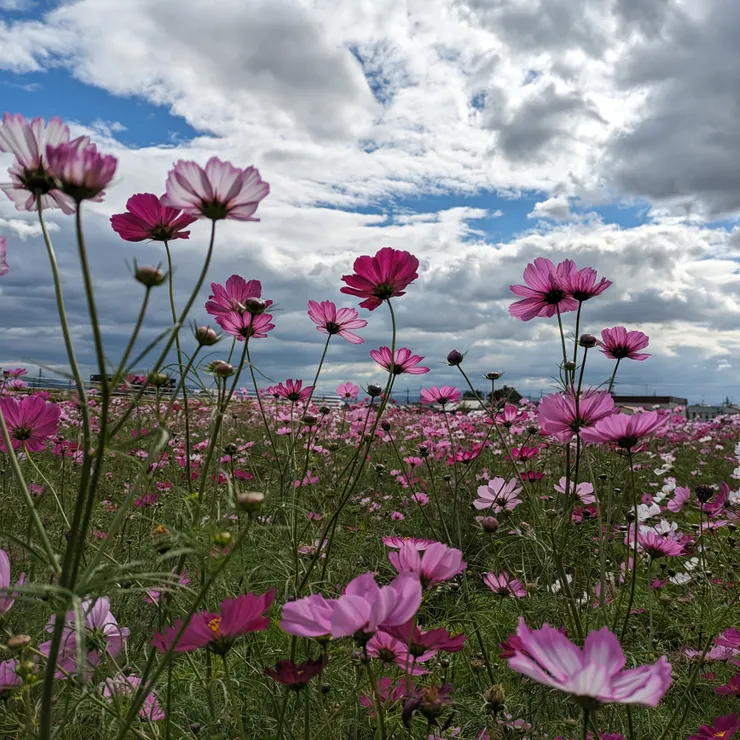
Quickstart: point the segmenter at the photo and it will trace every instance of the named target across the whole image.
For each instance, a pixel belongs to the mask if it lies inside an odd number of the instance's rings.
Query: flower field
[[[309,301],[305,326],[316,337],[316,363],[301,377],[268,384],[260,349],[280,327],[281,285],[261,285],[258,275],[210,275],[209,267],[221,220],[253,221],[270,188],[253,166],[243,169],[213,157],[205,166],[179,160],[168,174],[164,195],[136,194],[110,224],[124,241],[158,241],[168,268],[135,266],[142,310],[122,357],[107,356],[84,239],[83,210],[103,198],[118,163],[60,122],[6,115],[0,126],[0,149],[16,157],[3,190],[20,208],[38,213],[58,207],[73,220],[101,382],[93,388],[81,378],[51,237],[43,231],[74,393],[31,390],[21,368],[6,370],[0,393],[3,507],[0,512],[0,736],[11,738],[331,738],[676,740],[740,737],[740,614],[735,532],[740,514],[740,416],[688,421],[680,408],[619,409],[611,394],[622,365],[650,361],[648,336],[623,326],[605,327],[597,337],[580,332],[588,312],[604,291],[621,289],[591,268],[536,257],[512,290],[511,321],[548,321],[559,327],[562,353],[552,357],[553,389],[537,404],[496,395],[504,368],[493,368],[483,379],[469,375],[470,356],[451,348],[447,357],[423,357],[424,347],[408,347],[395,308],[425,275],[416,255],[386,246],[349,264],[332,300]],[[323,375],[338,341],[359,345],[376,312],[389,312],[393,329],[385,345],[367,351],[386,384],[362,387],[350,377],[334,390],[342,403],[322,406]],[[138,355],[135,347],[151,291],[169,290],[173,327]],[[192,237],[206,241],[200,275],[178,274],[169,243]],[[417,375],[424,384],[419,404],[398,405],[391,394],[401,374]],[[597,351],[612,361],[612,372],[596,387],[584,385],[584,369]],[[473,411],[460,402],[483,381],[491,394]],[[176,304],[172,277],[193,287],[185,305]],[[12,268],[13,246],[0,239],[2,275]],[[441,361],[459,378],[455,386],[434,381]],[[210,322],[188,326],[190,315]]]

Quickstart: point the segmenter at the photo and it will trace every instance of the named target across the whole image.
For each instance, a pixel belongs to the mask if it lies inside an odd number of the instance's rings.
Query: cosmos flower
[[[57,405],[37,396],[26,396],[19,400],[12,397],[7,397],[0,399],[0,410],[5,420],[15,450],[23,449],[33,452],[39,452],[45,448],[47,440],[57,433],[61,411]],[[7,452],[4,442],[0,438],[0,449]]]
[[[413,375],[424,374],[430,371],[428,367],[419,366],[419,363],[424,359],[422,356],[412,355],[410,350],[406,348],[396,349],[392,356],[390,348],[382,345],[379,349],[370,351],[371,358],[375,360],[378,364],[389,372],[395,375],[406,373]]]
[[[510,290],[516,295],[522,298],[509,306],[509,314],[523,321],[528,321],[536,317],[551,317],[557,313],[563,313],[577,309],[579,304],[576,300],[569,295],[566,281],[570,268],[564,263],[560,263],[557,267],[547,258],[536,258],[533,263],[528,264],[524,271],[523,279],[526,285],[511,285]]]
[[[100,154],[95,144],[91,143],[88,137],[79,137],[67,143],[62,143],[55,146],[47,145],[46,153],[48,172],[60,191],[71,197],[74,202],[78,204],[85,200],[100,201],[104,195],[103,191],[114,177],[118,162],[114,156]]]
[[[462,560],[462,552],[455,548],[451,548],[439,542],[434,542],[423,551],[419,551],[411,542],[404,542],[397,552],[391,551],[388,556],[391,563],[399,573],[412,573],[427,587],[450,579],[466,569],[467,565]]]
[[[601,347],[601,352],[611,359],[629,359],[643,361],[650,357],[650,354],[640,353],[639,350],[644,349],[649,344],[649,337],[640,331],[628,331],[622,325],[602,330],[601,334],[602,340],[598,343]]]
[[[131,196],[126,203],[126,212],[112,216],[110,220],[113,229],[126,241],[137,242],[148,240],[161,241],[170,241],[189,238],[190,232],[185,229],[197,220],[195,217],[164,205],[162,199],[151,193],[140,193]]]
[[[265,668],[265,674],[278,683],[285,685],[296,691],[301,689],[314,677],[320,675],[328,663],[328,655],[324,654],[319,658],[307,660],[299,664],[290,659],[279,660],[273,668]]]
[[[421,402],[425,404],[432,404],[436,403],[444,407],[447,403],[455,403],[459,402],[462,396],[461,392],[457,388],[450,386],[443,386],[441,387],[432,387],[428,389],[422,389],[420,393]]]
[[[309,299],[308,304],[308,316],[317,326],[319,332],[330,335],[338,335],[352,344],[362,344],[365,340],[349,330],[365,328],[368,322],[359,318],[356,309],[346,308],[337,309],[336,305],[330,301],[323,301],[319,303]]]
[[[313,390],[313,386],[302,387],[304,382],[300,380],[293,381],[292,379],[287,379],[284,385],[280,382],[275,390],[277,397],[281,397],[294,403],[305,401],[310,397]]]
[[[601,419],[592,427],[582,430],[581,435],[585,441],[597,443],[607,443],[612,442],[625,449],[631,450],[637,446],[643,438],[652,434],[664,426],[668,421],[667,417],[653,411],[630,415],[619,413]]]
[[[386,300],[404,295],[408,285],[418,278],[417,270],[419,266],[419,260],[408,252],[393,249],[385,246],[373,256],[361,256],[356,259],[353,266],[354,274],[342,276],[342,281],[346,283],[346,287],[341,287],[340,292],[362,298],[361,307],[370,310],[375,310]]]
[[[562,281],[563,286],[570,296],[580,303],[599,295],[612,285],[612,282],[602,277],[597,283],[597,271],[590,267],[586,267],[579,270],[572,260],[566,259],[561,265],[564,273]]]
[[[478,487],[477,492],[478,497],[472,504],[478,510],[486,510],[496,513],[513,511],[523,501],[517,497],[522,490],[516,479],[506,480],[500,477],[495,477],[486,484]]]
[[[500,596],[511,596],[517,598],[522,598],[527,597],[528,593],[519,579],[512,579],[510,575],[504,571],[497,575],[492,572],[487,573],[483,578],[485,584],[496,594]]]
[[[599,391],[589,388],[582,393],[576,404],[576,398],[571,392],[546,395],[540,401],[538,409],[541,428],[562,443],[569,442],[577,431],[592,426],[600,420],[612,414],[614,410],[614,402],[611,395],[608,391]]]
[[[258,339],[267,337],[268,332],[276,327],[272,322],[272,315],[265,313],[254,315],[248,312],[241,313],[235,312],[230,313],[217,315],[215,319],[216,323],[227,333],[237,338],[237,341],[244,341],[250,338]]]

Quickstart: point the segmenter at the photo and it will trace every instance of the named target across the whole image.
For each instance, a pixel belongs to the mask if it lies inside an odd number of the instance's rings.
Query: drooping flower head
[[[319,303],[309,299],[308,304],[308,316],[316,325],[319,332],[330,335],[336,334],[352,344],[361,344],[365,340],[349,330],[365,328],[368,322],[358,318],[358,313],[355,309],[347,308],[338,309],[332,301],[323,301]]]
[[[271,621],[264,614],[269,608],[275,596],[274,588],[263,594],[248,593],[233,599],[225,599],[221,604],[219,613],[199,611],[191,618],[175,648],[175,652],[189,652],[203,647],[220,654],[226,654],[238,636],[267,629]],[[178,620],[162,633],[156,633],[150,643],[158,650],[164,653],[169,649],[182,626],[182,621]]]
[[[100,201],[103,197],[105,189],[114,177],[117,166],[117,160],[114,156],[101,154],[89,139],[85,136],[54,146],[47,145],[46,154],[49,174],[56,183],[59,190],[71,197],[74,202],[78,204],[86,200]]]
[[[9,273],[10,268],[7,261],[7,240],[5,236],[0,236],[0,277],[4,276]]]
[[[19,400],[12,397],[5,397],[0,400],[0,411],[3,415],[12,440],[13,450],[25,449],[31,452],[38,452],[45,448],[47,440],[57,433],[61,411],[56,404],[46,401],[38,396],[26,396]],[[0,437],[0,449],[7,452],[4,442]]]
[[[612,282],[602,277],[597,283],[597,271],[590,267],[586,267],[579,270],[572,260],[566,259],[562,264],[564,273],[562,284],[565,289],[572,298],[581,303],[591,298],[599,295],[612,285]]]
[[[350,382],[346,382],[339,385],[336,389],[337,394],[344,400],[353,400],[357,398],[360,390],[359,386],[355,385]]]
[[[427,367],[417,365],[424,359],[423,356],[413,355],[408,348],[403,348],[397,349],[391,356],[391,351],[389,347],[383,346],[378,349],[370,351],[370,356],[382,367],[390,373],[397,375],[404,373],[415,375],[428,373],[430,369]]]
[[[243,341],[250,338],[266,338],[268,332],[276,327],[272,322],[272,315],[265,313],[255,315],[248,313],[231,312],[231,313],[217,315],[215,319],[216,323],[227,333],[236,337],[238,341]]]
[[[582,438],[587,441],[597,443],[607,443],[612,442],[624,449],[631,450],[637,446],[643,438],[652,434],[667,423],[669,417],[663,416],[656,412],[652,411],[630,415],[621,413],[611,415],[598,421],[593,427],[585,429],[581,432]]]
[[[671,684],[671,666],[663,655],[656,663],[625,670],[626,659],[616,636],[606,627],[589,633],[581,650],[558,630],[546,624],[538,630],[531,630],[520,616],[516,635],[519,639],[512,657],[508,658],[509,667],[537,682],[570,694],[577,700],[589,706],[611,703],[637,704],[656,707]]]
[[[467,564],[462,560],[462,552],[455,548],[451,548],[439,542],[434,542],[421,552],[412,542],[404,542],[397,552],[391,551],[388,556],[391,563],[399,573],[412,573],[427,587],[449,580],[467,568]]]
[[[577,309],[579,304],[576,300],[569,295],[568,288],[566,281],[569,269],[566,263],[560,263],[557,267],[547,258],[536,258],[533,263],[528,264],[524,271],[523,279],[526,285],[513,285],[509,288],[514,294],[523,298],[509,306],[509,313],[516,318],[524,321],[528,321],[536,317],[551,317],[557,313],[563,313]]]
[[[252,166],[245,169],[240,169],[214,156],[210,158],[204,168],[192,161],[178,160],[168,174],[165,195],[163,199],[164,204],[180,210],[198,219],[207,218],[212,220],[231,219],[243,221],[259,221],[253,216],[262,200],[270,193],[269,184],[263,181],[258,170]]]
[[[212,294],[205,305],[207,313],[216,316],[223,314],[229,314],[233,312],[242,313],[247,309],[251,313],[260,313],[252,309],[252,302],[248,299],[260,299],[266,309],[273,304],[272,300],[262,300],[262,286],[260,281],[256,280],[247,281],[241,276],[234,274],[229,277],[225,285],[211,283]]]
[[[295,403],[305,401],[310,397],[313,391],[313,386],[309,386],[303,387],[303,380],[298,380],[286,379],[285,384],[279,383],[275,390],[276,396],[280,397]]]
[[[609,391],[599,391],[592,389],[586,389],[578,400],[578,406],[576,410],[576,399],[572,392],[551,394],[541,398],[538,409],[540,424],[543,430],[561,442],[568,442],[577,431],[593,425],[614,412],[614,401]]]
[[[455,403],[459,402],[462,396],[461,392],[457,388],[450,386],[443,386],[441,387],[433,387],[421,390],[421,402],[425,404],[432,404],[437,403],[444,407],[447,403]]]
[[[649,345],[649,337],[640,331],[628,331],[623,325],[601,330],[602,339],[598,343],[601,348],[601,352],[611,359],[629,359],[643,361],[652,355],[638,352]]]
[[[191,232],[184,230],[198,219],[162,204],[162,199],[151,193],[140,193],[131,196],[126,203],[126,212],[112,216],[110,220],[113,229],[126,241],[137,242],[148,240],[161,241],[172,241],[178,239],[188,239]]]
[[[60,191],[57,184],[49,174],[46,153],[47,145],[55,146],[70,141],[70,129],[57,117],[51,118],[47,124],[43,118],[35,118],[29,122],[22,115],[5,113],[0,128],[0,151],[15,155],[15,161],[8,171],[11,177],[11,184],[0,184],[0,188],[15,203],[17,210],[33,211],[36,207],[36,199],[40,197],[42,209],[61,208],[66,214],[74,213],[74,203],[72,199]]]
[[[342,276],[342,281],[346,283],[346,287],[341,287],[340,292],[362,298],[361,307],[371,310],[378,308],[384,300],[404,295],[406,287],[418,278],[417,270],[419,266],[419,260],[408,252],[385,247],[377,252],[375,256],[361,256],[356,259],[353,266],[354,274]]]

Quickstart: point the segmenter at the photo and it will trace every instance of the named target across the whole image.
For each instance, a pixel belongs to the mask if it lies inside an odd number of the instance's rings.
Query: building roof
[[[614,404],[637,404],[645,406],[664,404],[687,405],[688,400],[684,398],[669,396],[641,396],[613,395]]]

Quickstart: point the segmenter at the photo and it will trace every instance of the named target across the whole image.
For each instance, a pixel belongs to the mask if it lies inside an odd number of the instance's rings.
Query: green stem
[[[637,560],[638,538],[639,527],[638,514],[637,494],[635,485],[634,468],[630,451],[629,457],[630,477],[633,501],[634,526],[633,552],[632,557],[633,561],[632,566],[630,593],[626,612],[620,636],[620,642],[624,638],[630,617],[635,595],[637,572]]]
[[[246,740],[246,735],[244,730],[241,707],[237,699],[234,689],[226,654],[222,654],[222,658],[224,667],[225,682],[233,715],[235,716],[240,740]]]
[[[621,360],[619,357],[617,360],[609,383],[608,392],[611,393],[613,388],[616,376]]]
[[[119,368],[114,379],[114,385],[118,385],[119,377],[123,377],[128,359],[132,351],[142,325],[148,305],[151,291],[151,287],[147,286],[145,292],[141,308],[139,312],[135,326],[119,365]]]

